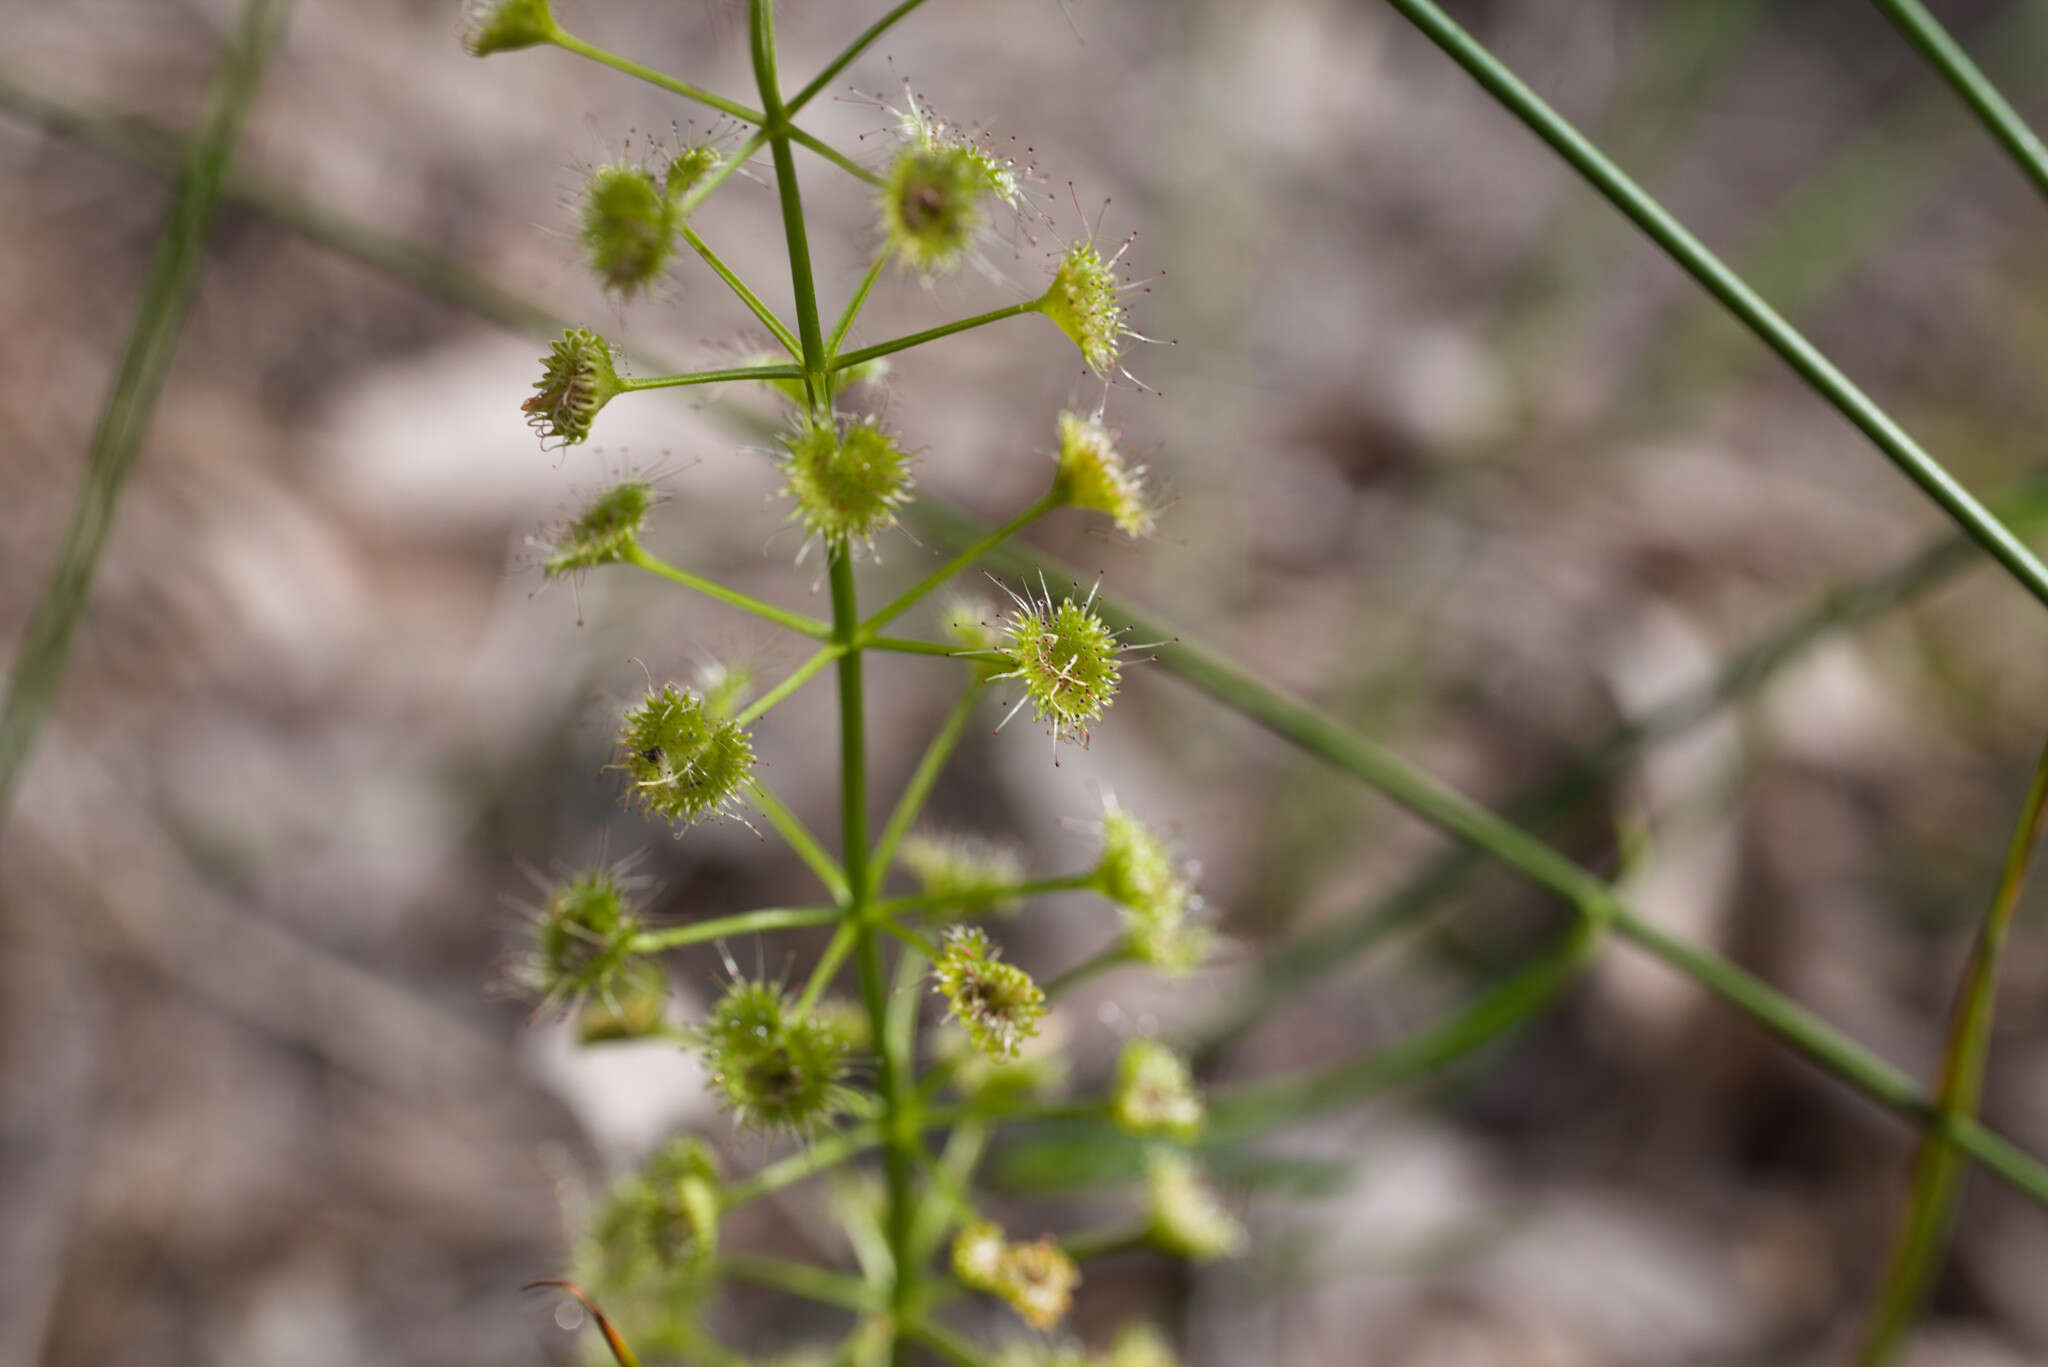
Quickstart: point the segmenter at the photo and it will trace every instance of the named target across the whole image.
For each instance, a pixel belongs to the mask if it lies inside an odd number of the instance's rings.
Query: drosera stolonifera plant
[[[810,638],[810,658],[749,702],[742,688],[649,679],[644,696],[618,718],[610,764],[626,803],[681,835],[700,822],[734,819],[772,829],[817,876],[826,898],[817,906],[764,908],[666,926],[651,922],[648,885],[616,865],[568,874],[546,888],[514,979],[543,1009],[578,1013],[585,1041],[662,1038],[701,1055],[713,1095],[735,1125],[796,1146],[748,1177],[727,1177],[704,1136],[683,1135],[606,1195],[561,1287],[595,1309],[607,1350],[623,1364],[644,1353],[687,1361],[745,1362],[710,1334],[704,1313],[727,1282],[749,1281],[832,1306],[851,1317],[844,1340],[820,1361],[1167,1365],[1175,1360],[1161,1334],[1134,1326],[1092,1354],[1066,1339],[1016,1336],[987,1349],[947,1321],[960,1291],[985,1293],[1036,1334],[1057,1334],[1083,1284],[1086,1258],[1136,1243],[1195,1260],[1236,1250],[1244,1233],[1207,1187],[1194,1157],[1206,1110],[1186,1062],[1153,1039],[1129,1041],[1107,1094],[1094,1101],[1046,1101],[1067,1071],[1058,1058],[1060,994],[1101,967],[1142,963],[1175,975],[1197,967],[1208,945],[1191,866],[1112,798],[1100,818],[1101,852],[1092,868],[1034,880],[1012,846],[917,827],[933,785],[986,693],[1015,691],[1002,724],[1026,710],[1053,742],[1083,745],[1111,708],[1133,650],[1099,615],[1096,586],[1058,590],[1044,575],[1010,588],[1004,614],[964,598],[938,602],[933,640],[885,632],[1035,520],[1063,507],[1102,517],[1131,539],[1152,534],[1158,508],[1099,406],[1051,415],[1053,465],[1044,496],[881,608],[862,616],[854,568],[915,496],[916,459],[893,429],[837,403],[851,384],[879,382],[884,357],[1010,318],[1039,313],[1072,340],[1108,398],[1129,330],[1120,257],[1098,251],[1094,231],[1057,252],[1043,292],[990,312],[850,351],[843,344],[890,261],[924,282],[972,260],[994,213],[1022,205],[1018,168],[911,96],[880,167],[868,167],[798,129],[795,117],[842,69],[921,1],[898,3],[798,93],[783,94],[770,0],[749,0],[747,30],[760,107],[717,95],[587,43],[562,27],[546,0],[470,0],[463,41],[475,56],[554,46],[714,108],[749,131],[731,155],[701,144],[598,167],[584,182],[579,240],[586,265],[621,305],[646,296],[680,260],[699,257],[753,315],[776,350],[740,366],[639,379],[623,373],[618,351],[598,332],[573,328],[552,345],[523,408],[545,448],[583,444],[608,404],[635,390],[718,384],[755,385],[793,405],[776,456],[789,518],[826,566],[830,620],[783,609],[653,556],[641,536],[662,501],[647,478],[618,479],[548,536],[539,563],[550,581],[628,565]],[[1123,1132],[1143,1150],[1144,1191],[1131,1193],[1135,1233],[1011,1236],[981,1208],[975,1172],[993,1127],[1048,1110]],[[961,673],[963,690],[878,835],[869,832],[863,657],[872,650],[931,656]],[[780,702],[829,668],[837,677],[842,830],[836,858],[775,796],[755,767],[753,733]],[[690,222],[698,205],[766,150],[787,238],[796,317],[790,326],[728,267]],[[870,186],[881,244],[830,331],[819,312],[795,148]],[[847,1223],[859,1270],[791,1263],[733,1249],[720,1240],[723,1217],[755,1198],[839,1168],[829,1208]],[[830,944],[802,980],[741,972],[733,958],[706,1018],[674,1025],[661,955],[682,946],[831,926]],[[1004,955],[992,914],[1021,915],[1039,895],[1095,892],[1114,912],[1101,954],[1044,985]],[[826,995],[850,959],[860,986],[859,1006]],[[879,1149],[880,1183],[849,1175]],[[920,890],[887,896],[894,867]]]

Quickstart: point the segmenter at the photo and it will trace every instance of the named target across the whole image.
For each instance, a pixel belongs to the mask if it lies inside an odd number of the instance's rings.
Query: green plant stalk
[[[797,817],[757,778],[749,783],[749,792],[770,823],[842,906],[852,898],[847,874]]]
[[[1158,660],[1193,686],[1292,743],[1361,779],[1401,805],[1547,888],[1596,922],[1602,921],[1746,1013],[1829,1073],[1912,1122],[1939,1130],[2015,1186],[2048,1205],[2048,1167],[1967,1117],[1943,1118],[1909,1078],[1797,1004],[1718,955],[1660,932],[1627,912],[1609,885],[1552,847],[1430,777],[1358,732],[1258,679],[1188,638],[1169,622],[1106,595],[1097,598],[1097,613],[1144,636],[1170,642],[1159,647]],[[920,526],[956,544],[971,544],[980,528],[950,509],[921,505]],[[984,558],[1018,573],[1025,567],[1017,552],[1002,548]],[[1048,574],[1073,577],[1070,569],[1034,552],[1031,562]]]
[[[0,827],[4,824],[34,740],[53,701],[111,529],[117,505],[160,396],[196,286],[229,165],[268,60],[289,16],[289,0],[248,0],[235,24],[199,127],[171,192],[135,321],[93,435],[83,485],[51,579],[20,640],[4,703],[0,703]]]
[[[933,571],[860,624],[860,639],[872,638],[881,628],[901,615],[964,569],[970,568],[1058,505],[1055,495],[1049,491],[1046,495],[1001,525],[974,540],[937,570]]]
[[[1617,724],[1551,775],[1509,799],[1504,809],[1518,825],[1538,825],[1577,807],[1601,789],[1601,782],[1647,748],[1687,733],[1733,703],[1752,696],[1815,643],[1869,623],[1949,581],[1957,572],[1981,562],[1975,542],[1958,532],[1941,536],[1896,564],[1872,576],[1827,590],[1805,611],[1721,662],[1711,674],[1632,719]],[[1202,1028],[1190,1052],[1204,1062],[1245,1030],[1436,905],[1482,865],[1477,848],[1460,843],[1430,861],[1417,874],[1363,911],[1268,952],[1246,989]],[[2048,490],[2037,479],[2000,495],[1995,504],[2017,527],[2034,528],[2048,518]]]
[[[828,640],[832,633],[829,625],[817,619],[779,607],[727,587],[719,582],[680,568],[660,559],[634,542],[626,553],[627,562],[651,573],[816,640]]]
[[[766,381],[803,378],[806,371],[795,365],[763,365],[648,377],[620,377],[620,392],[629,392],[739,381]]]
[[[1082,873],[1045,878],[983,891],[977,894],[945,893],[922,894],[876,901],[873,909],[883,916],[895,916],[905,912],[936,911],[978,907],[1045,894],[1090,889],[1094,884],[1094,870]]]
[[[742,726],[750,725],[793,693],[818,672],[838,659],[843,652],[835,645],[827,645],[814,653],[775,686],[734,716],[735,723]]]
[[[2038,191],[2048,196],[2048,149],[1976,64],[1919,0],[1872,0],[1972,110]]]
[[[759,1169],[749,1176],[726,1185],[720,1193],[720,1209],[729,1211],[836,1167],[882,1143],[880,1129],[872,1124],[860,1124],[817,1139],[795,1153]]]
[[[837,930],[814,966],[795,1005],[795,1014],[801,1017],[810,1015],[858,939],[858,928],[852,921],[845,919],[842,912]]]
[[[1979,1107],[1989,1051],[1999,959],[2048,814],[2048,747],[2043,747],[2009,844],[1999,882],[1971,954],[1958,995],[1934,1090],[1934,1102],[1941,1115],[1974,1117]],[[1923,1137],[1915,1163],[1909,1201],[1892,1252],[1860,1361],[1870,1367],[1889,1361],[1902,1346],[1937,1271],[1964,1173],[1959,1155],[1946,1140],[1931,1133]]]
[[[792,117],[813,99],[840,72],[899,21],[920,6],[925,0],[904,0],[858,37],[785,104],[785,115]]]
[[[688,244],[767,329],[792,357],[800,356],[800,343],[768,305],[734,273],[692,227],[685,221],[679,225],[680,233]]]
[[[664,90],[705,105],[765,131],[772,142],[778,137],[799,144],[868,184],[879,184],[879,177],[835,149],[802,130],[788,125],[784,111],[777,107],[766,114],[592,44],[558,29],[553,41],[558,47]]]
[[[966,331],[1024,315],[1042,311],[1043,299],[1031,299],[879,343],[838,356],[832,361],[832,369],[841,370]]]
[[[1045,981],[1042,988],[1047,1000],[1052,1001],[1097,976],[1121,966],[1139,962],[1124,941],[1120,941]]]
[[[856,637],[856,648],[894,653],[958,659],[972,654],[958,646],[947,643],[888,636]]]
[[[1816,392],[1826,399],[2044,605],[2048,605],[2048,568],[1944,468],[1814,346],[1651,197],[1430,0],[1386,0],[1578,172],[1795,370]]]
[[[888,1207],[886,1224],[893,1262],[891,1356],[900,1367],[908,1363],[908,1346],[900,1332],[917,1295],[919,1272],[910,1254],[915,1212],[915,1156],[923,1141],[915,1123],[912,1059],[892,1043],[879,928],[866,903],[869,886],[862,653],[856,642],[859,618],[850,547],[842,545],[828,550],[832,611],[832,641],[844,651],[837,662],[841,739],[842,854],[846,878],[846,918],[857,927],[854,951],[870,1026],[879,1055],[878,1082],[883,1104],[882,1128]],[[763,105],[787,241],[808,405],[815,418],[830,416],[830,387],[814,277],[777,74],[772,10],[768,0],[749,0],[750,51]]]
[[[860,1280],[810,1264],[759,1255],[727,1254],[718,1258],[717,1269],[727,1277],[768,1287],[825,1304],[863,1312],[879,1309],[874,1289]]]
[[[1582,915],[1552,948],[1532,959],[1503,981],[1444,1018],[1357,1057],[1293,1075],[1241,1085],[1218,1093],[1211,1101],[1210,1135],[1216,1143],[1230,1142],[1349,1105],[1443,1069],[1526,1023],[1551,1005],[1576,980],[1601,947],[1601,924]]]
[[[893,249],[886,245],[877,255],[848,301],[826,344],[827,369],[833,369],[841,345],[863,308],[881,272],[892,257]]]
[[[982,691],[978,679],[970,683],[953,705],[940,729],[926,747],[877,840],[869,860],[868,900],[877,899],[899,844],[919,814],[945,764],[956,749]]]
[[[630,942],[630,953],[645,955],[732,936],[786,929],[832,924],[842,917],[838,907],[811,908],[765,908],[683,926],[644,931]]]

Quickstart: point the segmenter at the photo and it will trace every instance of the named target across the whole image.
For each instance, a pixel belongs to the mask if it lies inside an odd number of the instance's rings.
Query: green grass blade
[[[2041,194],[2048,195],[2048,150],[1980,68],[1919,0],[1872,0],[1961,97]]]
[[[1617,724],[1549,776],[1509,799],[1503,809],[1517,825],[1541,829],[1604,790],[1604,782],[1645,750],[1685,734],[1731,705],[1751,697],[1816,643],[1859,628],[1924,595],[1980,561],[1976,544],[1957,532],[1940,537],[1897,564],[1864,579],[1830,589],[1808,609],[1723,661],[1711,674],[1632,719]],[[1257,1022],[1438,905],[1482,865],[1473,847],[1458,845],[1431,860],[1412,877],[1353,916],[1344,917],[1268,952],[1247,987],[1202,1027],[1190,1052],[1206,1061]],[[2025,531],[2048,523],[2048,481],[2033,481],[1993,501],[2003,516]]]
[[[1965,488],[1828,359],[1683,226],[1431,0],[1387,0],[1568,163],[1778,354],[1814,389],[1865,434],[1906,475],[1953,518],[2041,602],[2048,607],[2048,568]]]
[[[36,734],[52,702],[113,521],[115,509],[160,395],[196,285],[227,170],[268,58],[285,25],[290,0],[248,0],[231,35],[200,126],[172,191],[136,320],[92,440],[87,473],[56,568],[20,644],[4,704],[0,704],[0,823],[4,821]]]
[[[1164,641],[1155,658],[1194,687],[1306,751],[1355,776],[1399,804],[1558,895],[1597,925],[1604,923],[1742,1011],[1819,1067],[1915,1124],[1937,1129],[2028,1195],[2048,1205],[2048,1167],[1967,1117],[1944,1116],[1901,1071],[1740,967],[1701,947],[1665,934],[1626,909],[1608,884],[1545,842],[1417,769],[1375,742],[1308,704],[1271,687],[1221,656],[1184,638],[1167,620],[1103,594],[1096,599],[1097,612],[1111,625]],[[922,531],[956,545],[972,544],[983,532],[982,525],[927,497],[905,511]],[[1083,578],[1048,556],[1005,547],[988,555],[987,562],[1015,575],[1029,571],[1080,583]]]
[[[2048,748],[2043,748],[2009,844],[1999,883],[1965,970],[1935,1086],[1935,1104],[1944,1115],[1974,1117],[1980,1100],[1989,1048],[1999,958],[2048,813]],[[1920,1141],[1906,1213],[1895,1241],[1861,1361],[1869,1367],[1888,1362],[1903,1344],[1938,1267],[1963,1173],[1959,1155],[1947,1140],[1931,1132]]]
[[[1764,213],[1760,226],[1748,234],[1738,260],[1739,273],[1790,318],[1807,317],[1827,303],[1970,162],[1963,144],[1971,130],[1944,92],[1930,88],[1904,98],[1849,137]],[[1639,409],[1663,413],[1673,404],[1739,379],[1759,354],[1738,323],[1703,298],[1621,385],[1622,392],[1642,390],[1633,401]],[[2048,58],[2048,15],[2032,0],[2017,0],[1971,34],[1994,71],[2008,77],[2034,71]]]

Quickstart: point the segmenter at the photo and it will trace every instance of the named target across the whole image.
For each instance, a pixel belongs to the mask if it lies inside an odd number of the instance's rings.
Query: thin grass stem
[[[1972,110],[2039,192],[2048,196],[2048,149],[1980,68],[1919,0],[1872,0]]]
[[[1957,997],[1934,1091],[1934,1104],[1943,1117],[1974,1117],[1980,1103],[1989,1050],[1999,959],[2048,814],[2048,746],[2043,749],[2013,831],[1997,888],[1976,940]],[[1860,1361],[1870,1367],[1887,1362],[1902,1347],[1938,1267],[1964,1174],[1961,1156],[1944,1137],[1931,1133],[1923,1136],[1915,1164],[1908,1202],[1890,1257]]]
[[[813,639],[824,640],[830,636],[830,627],[817,619],[785,609],[729,588],[718,582],[663,561],[635,543],[627,550],[626,558],[628,562],[644,570]]]
[[[155,411],[199,277],[227,172],[267,63],[289,17],[289,0],[248,0],[230,35],[198,129],[189,143],[158,234],[136,317],[93,434],[83,484],[51,578],[18,644],[4,702],[0,702],[0,826],[4,824],[34,740],[53,701],[112,526],[115,510]]]
[[[2048,571],[2023,543],[1869,397],[1691,233],[1431,0],[1386,0],[1578,172],[1795,370],[1822,397],[1829,402],[2044,605],[2048,605]]]

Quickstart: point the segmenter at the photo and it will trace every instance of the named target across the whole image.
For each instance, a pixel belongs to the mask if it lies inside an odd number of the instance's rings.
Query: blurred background
[[[639,851],[667,920],[812,899],[799,863],[737,823],[670,837],[623,808],[605,764],[614,712],[645,680],[738,664],[772,679],[802,655],[764,624],[622,570],[542,590],[533,539],[620,471],[659,472],[656,552],[778,602],[823,612],[819,567],[795,559],[754,403],[637,395],[608,409],[590,446],[544,455],[520,421],[552,312],[676,365],[728,364],[762,345],[736,303],[690,260],[652,297],[620,307],[582,274],[573,195],[592,166],[680,133],[739,139],[699,109],[555,51],[466,59],[452,0],[298,0],[253,112],[178,354],[0,852],[0,1362],[62,1364],[563,1363],[579,1350],[522,1282],[560,1270],[592,1193],[678,1130],[701,1128],[745,1171],[782,1149],[729,1131],[691,1061],[659,1043],[585,1052],[499,986],[537,876]],[[1882,459],[1390,10],[1368,0],[937,0],[868,54],[806,122],[839,146],[875,149],[907,78],[940,115],[1026,146],[1049,220],[1009,225],[975,270],[931,286],[888,275],[857,334],[872,341],[1040,291],[1052,252],[1097,220],[1155,287],[1137,306],[1138,346],[1107,410],[1170,497],[1157,541],[1133,550],[1069,513],[1032,538],[1491,805],[1510,805],[1625,888],[1648,917],[1739,960],[1923,1079],[2040,740],[2048,626]],[[1253,1252],[1200,1272],[1138,1254],[1091,1267],[1073,1328],[1092,1343],[1133,1313],[1170,1325],[1191,1364],[1694,1364],[1840,1361],[1857,1336],[1901,1200],[1912,1135],[1632,949],[1616,946],[1556,1011],[1432,1085],[1272,1131],[1225,1170]],[[1861,0],[1550,0],[1450,8],[1755,283],[1969,484],[2033,527],[2048,323],[2043,204],[1889,27]],[[1096,1089],[1124,1039],[1153,1030],[1199,1048],[1212,1083],[1344,1058],[1451,1007],[1538,946],[1562,911],[1491,871],[1384,906],[1445,844],[1411,818],[1156,670],[1139,669],[1087,754],[979,725],[934,801],[949,826],[1006,837],[1048,874],[1084,866],[1104,792],[1167,828],[1196,859],[1227,946],[1192,989],[1125,972],[1094,980],[1058,1013],[1079,1089]],[[166,201],[165,147],[197,120],[237,8],[230,0],[0,0],[0,651],[12,652],[56,556]],[[1044,488],[1057,410],[1099,396],[1053,328],[1020,321],[898,357],[881,409],[921,449],[922,487],[1000,519]],[[1979,1175],[1912,1362],[1993,1367],[2048,1355],[2048,1216]],[[720,91],[750,89],[737,4],[558,0],[578,34]],[[2031,900],[2007,956],[1986,1116],[2036,1153],[2048,1146],[2048,949]],[[2048,7],[2031,0],[1949,0],[1935,9],[2032,116],[2047,116]],[[891,801],[956,682],[943,662],[884,657],[870,686],[877,803]],[[757,736],[770,782],[817,829],[831,829],[833,701],[818,685],[774,713]],[[1056,1151],[1012,1146],[991,1167],[1024,1219],[1074,1229],[1130,1206]],[[809,158],[801,162],[827,308],[854,286],[877,239],[862,188]],[[766,175],[732,181],[696,225],[775,304],[788,270]],[[1092,954],[1114,931],[1100,903],[1052,899],[1003,928],[1010,958],[1048,974]],[[817,1189],[793,1188],[730,1232],[750,1247],[837,1259]],[[787,0],[781,54],[800,80],[882,8]],[[738,1296],[716,1322],[747,1353],[793,1349],[820,1326],[769,1297]],[[937,563],[937,545],[895,535],[865,574],[872,595]],[[689,1012],[721,979],[710,951],[676,961]],[[801,938],[729,947],[774,969],[817,950]]]

